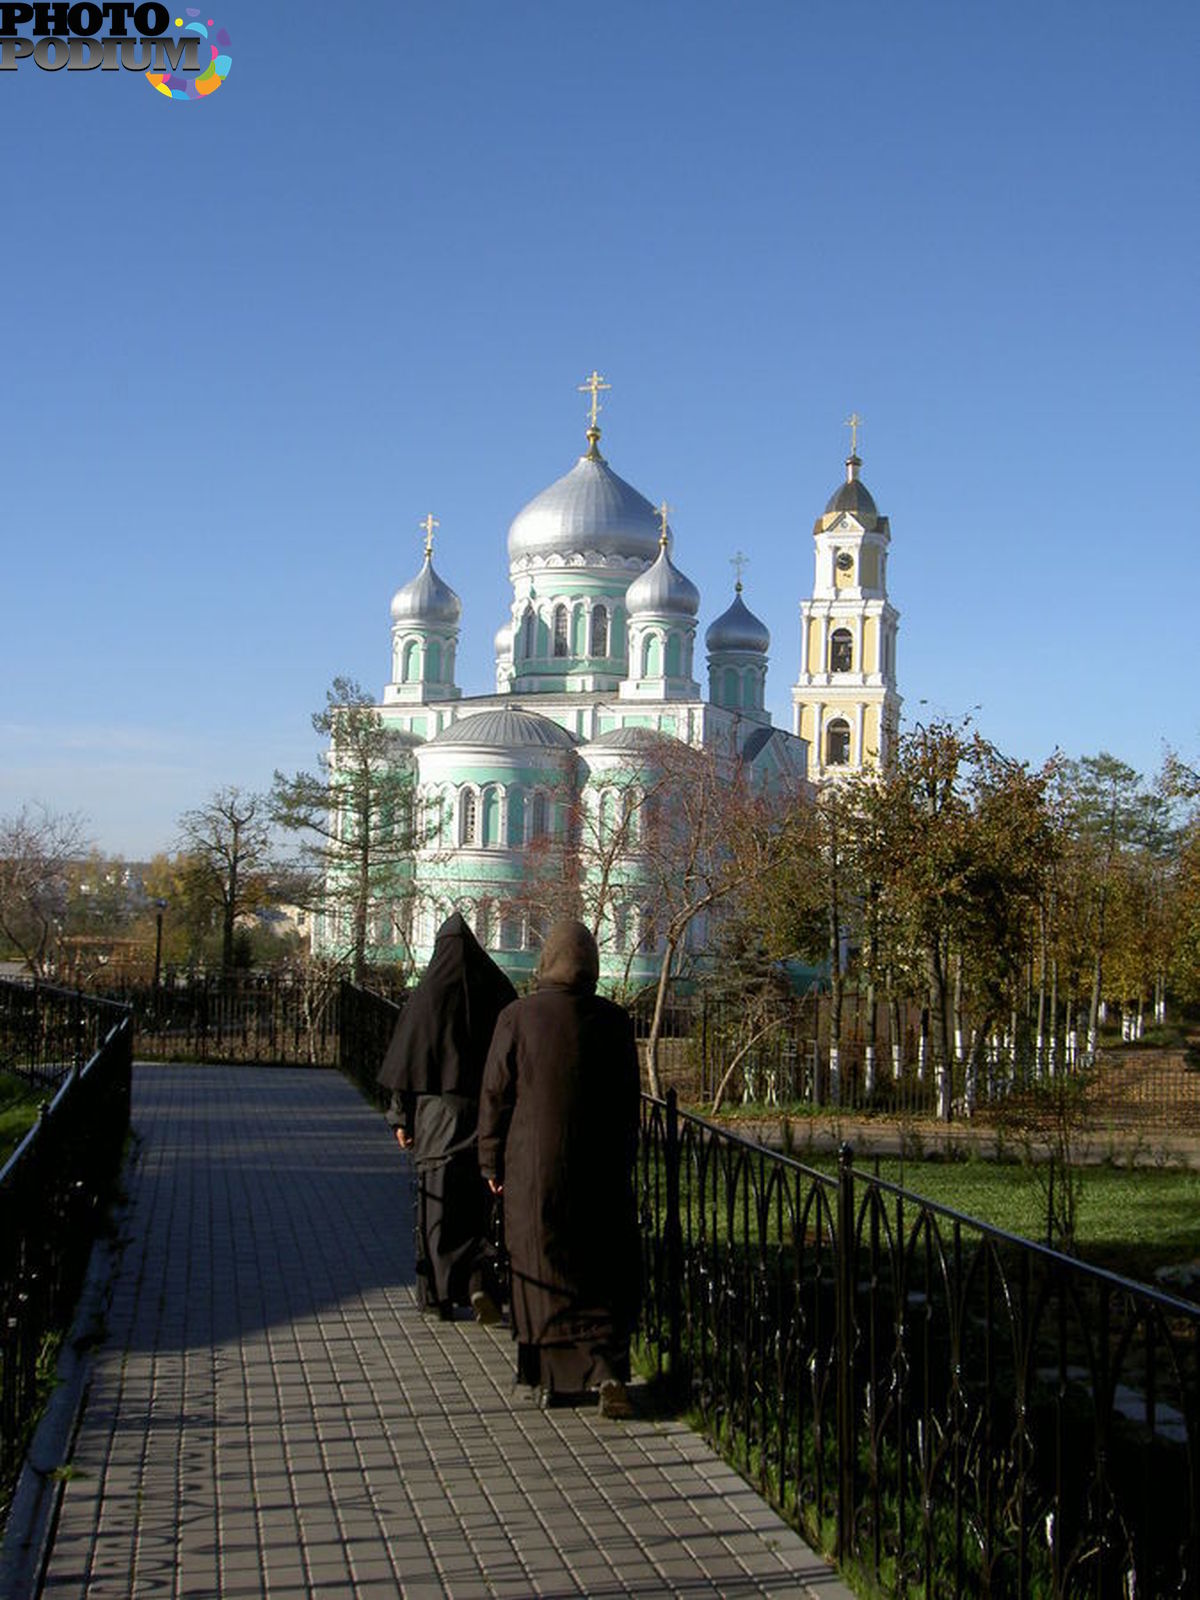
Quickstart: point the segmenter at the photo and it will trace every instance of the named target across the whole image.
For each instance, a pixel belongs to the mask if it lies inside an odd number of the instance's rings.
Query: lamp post
[[[163,915],[167,905],[167,900],[159,898],[155,901],[156,911],[156,933],[153,990],[153,1006],[156,1022],[158,1016],[159,1008],[163,923]]]

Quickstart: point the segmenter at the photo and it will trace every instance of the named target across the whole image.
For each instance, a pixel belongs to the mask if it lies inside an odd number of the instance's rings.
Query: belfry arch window
[[[838,718],[829,723],[826,732],[826,766],[847,765],[850,760],[850,726],[844,719]]]
[[[605,605],[597,605],[593,610],[591,616],[590,648],[589,653],[592,658],[606,657],[608,653],[608,611]]]
[[[567,607],[561,604],[555,607],[553,615],[553,656],[558,657],[566,657],[569,652],[569,621]]]
[[[829,670],[833,672],[847,672],[853,670],[853,640],[850,631],[844,628],[837,628],[830,637],[830,655]]]
[[[401,681],[406,683],[415,681],[419,677],[418,646],[415,641],[409,640],[405,645],[403,651],[403,660]]]
[[[460,802],[458,842],[462,845],[471,845],[477,842],[477,800],[474,790],[466,789],[461,793]]]

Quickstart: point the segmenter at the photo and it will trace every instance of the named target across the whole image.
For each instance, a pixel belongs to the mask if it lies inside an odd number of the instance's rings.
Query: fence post
[[[683,1384],[682,1361],[682,1238],[680,1192],[680,1174],[681,1168],[677,1092],[673,1087],[668,1089],[666,1097],[666,1138],[664,1156],[666,1191],[666,1212],[665,1229],[669,1366],[671,1383],[674,1388],[681,1389]]]
[[[853,1388],[854,1252],[854,1205],[853,1150],[848,1142],[841,1145],[838,1156],[838,1219],[835,1335],[837,1343],[837,1424],[838,1452],[837,1555],[840,1562],[849,1559],[853,1546],[854,1502],[854,1415]]]

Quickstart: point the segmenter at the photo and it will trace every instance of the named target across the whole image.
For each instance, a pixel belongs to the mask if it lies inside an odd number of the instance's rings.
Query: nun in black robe
[[[595,939],[583,924],[567,921],[554,925],[543,946],[536,991],[504,1009],[496,1025],[481,1091],[478,1148],[480,1168],[493,1190],[503,1195],[518,1379],[540,1390],[544,1405],[561,1396],[598,1390],[601,1412],[611,1416],[627,1416],[630,1340],[640,1302],[640,1248],[633,1180],[640,1116],[640,1073],[632,1025],[623,1008],[595,994],[599,959]]]
[[[479,1096],[483,1070],[497,1015],[515,996],[513,985],[478,943],[462,916],[455,913],[440,927],[429,967],[405,1002],[377,1080],[393,1095],[386,1115],[402,1146],[411,1148],[417,1176],[416,1226],[418,1294],[422,1308],[436,1308],[448,1318],[456,1305],[471,1305],[481,1320],[496,1320],[498,1291],[492,1255],[487,1239],[490,1199],[480,1175],[476,1149]]]

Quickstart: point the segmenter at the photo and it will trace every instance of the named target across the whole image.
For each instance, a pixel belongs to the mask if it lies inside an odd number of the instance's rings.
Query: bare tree
[[[261,795],[230,786],[217,790],[204,806],[185,812],[180,819],[180,851],[187,857],[184,870],[187,892],[219,916],[222,935],[222,968],[229,971],[234,963],[234,935],[238,917],[265,903],[268,891],[269,836],[265,801]]]
[[[80,858],[89,847],[79,815],[55,813],[41,804],[23,806],[15,815],[0,820],[0,935],[23,957],[37,981],[47,976],[69,897],[69,866]]]

